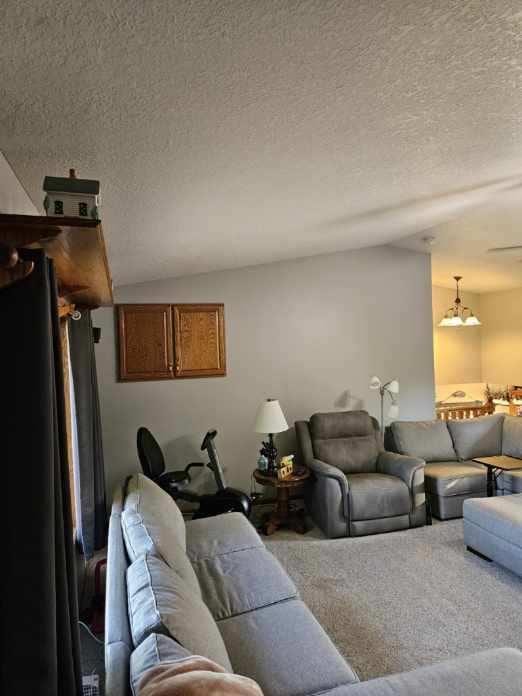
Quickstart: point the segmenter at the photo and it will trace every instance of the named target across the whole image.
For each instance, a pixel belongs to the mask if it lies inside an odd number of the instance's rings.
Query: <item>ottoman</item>
[[[472,551],[507,568],[522,577],[522,494],[511,495],[486,498],[471,498],[464,501],[463,509],[464,525],[464,540],[468,550]]]

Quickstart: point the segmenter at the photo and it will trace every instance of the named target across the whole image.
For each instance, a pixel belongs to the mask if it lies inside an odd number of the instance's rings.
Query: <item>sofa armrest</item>
[[[415,457],[399,454],[392,452],[385,451],[380,453],[377,464],[378,470],[382,473],[397,477],[404,481],[410,490],[413,489],[415,474],[424,470],[425,464],[425,460]]]
[[[345,474],[338,468],[315,458],[308,462],[308,465],[311,471],[318,477],[324,477],[336,482],[339,486],[343,502],[343,508],[345,516],[348,518],[348,484]]]

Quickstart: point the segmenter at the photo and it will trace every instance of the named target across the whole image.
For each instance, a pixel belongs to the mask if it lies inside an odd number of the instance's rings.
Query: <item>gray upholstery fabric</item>
[[[497,479],[497,488],[507,494],[514,493],[522,493],[522,470],[520,471],[503,472]]]
[[[464,505],[464,540],[466,545],[479,552],[522,577],[522,494],[516,494],[489,498],[481,500],[467,500]]]
[[[146,671],[159,664],[165,662],[170,662],[190,657],[191,653],[170,637],[160,634],[151,634],[134,650],[130,657],[130,677],[132,692],[135,696],[138,696],[138,685],[141,678]]]
[[[413,527],[425,523],[425,490],[424,477],[425,461],[420,458],[403,455],[392,452],[381,452],[378,461],[377,466],[378,470],[385,474],[399,477],[407,485],[411,498],[412,507],[411,514],[411,521]]]
[[[235,672],[252,678],[259,684],[265,696],[299,696],[316,694],[340,684],[358,681],[357,676],[338,652],[327,635],[301,600],[289,600],[284,602],[221,621],[218,625],[230,655]]]
[[[186,582],[159,558],[145,555],[132,563],[127,570],[127,588],[130,624],[133,641],[136,648],[150,633],[161,633],[168,634],[192,653],[208,657],[227,669],[231,669],[228,655],[214,620],[204,602],[186,586]]]
[[[464,519],[464,541],[466,546],[477,551],[498,564],[503,566],[522,578],[522,550],[519,546],[499,537],[495,534],[472,522]]]
[[[314,465],[310,467],[314,474],[313,478],[306,483],[305,490],[305,505],[308,512],[317,526],[321,529],[328,538],[344,537],[349,535],[348,520],[348,488],[345,475],[337,469],[313,459]]]
[[[314,414],[310,419],[310,430],[314,455],[318,459],[338,468],[345,473],[359,473],[375,471],[379,452],[381,448],[378,426],[374,420],[364,411],[350,411],[346,412],[322,413]]]
[[[368,520],[392,517],[405,514],[409,515],[411,507],[410,492],[408,487],[400,478],[377,473],[370,474],[351,474],[347,476],[349,491],[349,508],[351,520]]]
[[[132,510],[140,514],[159,551],[163,557],[167,556],[163,547],[173,538],[185,551],[186,547],[186,538],[185,523],[181,512],[172,497],[151,480],[141,474],[136,474],[130,478],[127,488],[127,492],[124,504],[124,511]]]
[[[479,457],[500,455],[502,451],[502,435],[504,414],[494,414],[470,419],[456,420],[451,420],[447,422],[457,455],[460,460],[467,460]]]
[[[406,526],[418,526],[426,521],[423,475],[424,460],[382,451],[378,423],[363,411],[328,414],[315,414],[308,423],[300,420],[295,424],[299,459],[309,467],[314,474],[305,489],[305,501],[307,509],[314,521],[328,537],[332,538],[405,528],[404,515],[409,516]],[[364,464],[364,455],[369,457],[368,464]],[[318,457],[319,451],[326,461]],[[363,521],[368,524],[357,524]]]
[[[186,552],[191,562],[206,558],[211,558],[218,555],[250,548],[263,548],[264,545],[259,535],[253,526],[243,514],[238,512],[233,512],[209,518],[191,520],[186,523]]]
[[[473,498],[486,497],[486,492],[485,490],[481,493],[475,493],[443,497],[445,496],[430,495],[432,514],[440,520],[448,520],[462,517],[463,511],[463,504],[466,499]]]
[[[127,561],[121,526],[121,519],[122,501],[121,490],[118,490],[114,498],[109,526],[106,588],[105,623],[105,651],[106,693],[112,696],[126,696],[128,692],[129,674],[129,656],[133,647],[128,618],[125,577],[127,566]]]
[[[312,440],[325,439],[335,439],[349,437],[353,437],[374,436],[379,430],[378,424],[365,410],[353,411],[317,413],[311,416],[309,423]]]
[[[413,671],[389,676],[350,686],[344,686],[322,693],[321,696],[519,696],[521,691],[522,675],[522,652],[512,648],[499,648],[419,668]]]
[[[348,518],[348,489],[345,475],[339,469],[314,458],[312,443],[308,421],[297,421],[295,425],[297,452],[298,461],[310,468],[313,475],[307,482],[305,486],[305,505],[308,512],[317,526],[321,529],[328,538],[337,538],[349,535]]]
[[[168,537],[161,525],[154,524],[150,525],[150,532],[141,515],[132,509],[128,509],[122,513],[122,526],[127,552],[131,562],[145,554],[157,556],[161,558],[184,579],[194,592],[201,596],[200,589],[195,572],[185,552],[174,536]],[[153,537],[157,538],[163,552],[161,553],[155,543]]]
[[[392,423],[390,427],[393,436],[393,440],[399,453],[421,458],[427,462],[436,461],[447,461],[457,459],[452,440],[445,421],[432,420],[434,421],[397,421]]]
[[[522,555],[522,493],[508,496],[492,497],[481,499],[470,499],[464,502],[464,518],[487,530],[497,537],[518,546]]]
[[[522,418],[515,416],[506,416],[504,417],[502,439],[502,454],[522,459]]]
[[[362,536],[402,530],[410,528],[410,516],[406,514],[398,516],[379,519],[355,521],[350,521],[350,536]]]
[[[213,558],[196,561],[194,565],[201,587],[205,603],[216,620],[223,619],[291,598],[297,595],[296,587],[276,558],[264,548],[251,548],[220,555]]]
[[[472,461],[460,462],[454,462],[433,462],[426,464],[425,471],[425,482],[426,490],[430,493],[445,497],[475,493],[486,493],[487,472],[485,467]]]
[[[367,436],[359,436],[322,440],[319,439],[313,440],[314,448],[314,452],[317,459],[324,461],[338,468],[346,474],[355,473],[360,473],[375,472],[377,459],[379,450],[375,438],[372,434]]]
[[[415,475],[418,472],[424,472],[425,462],[422,458],[398,454],[393,452],[381,452],[378,459],[377,468],[381,473],[400,478],[406,484],[408,488],[412,488]]]
[[[129,661],[131,653],[131,649],[126,643],[120,642],[116,642],[105,645],[105,680],[104,691],[107,696],[127,696],[129,692]]]

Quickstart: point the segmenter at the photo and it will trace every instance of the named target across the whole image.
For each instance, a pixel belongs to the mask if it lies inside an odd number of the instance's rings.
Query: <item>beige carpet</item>
[[[492,647],[507,646],[522,648],[522,579],[467,552],[463,544],[462,520],[455,520],[407,531],[353,539],[325,540],[315,528],[303,537],[293,533],[282,531],[265,540],[269,549],[281,562],[295,582],[302,597],[343,655],[364,680]]]

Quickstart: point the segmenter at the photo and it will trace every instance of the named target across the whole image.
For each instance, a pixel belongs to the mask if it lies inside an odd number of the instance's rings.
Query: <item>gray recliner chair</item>
[[[426,516],[424,488],[424,459],[383,451],[378,422],[365,411],[316,413],[307,421],[297,421],[295,425],[299,455],[302,462],[311,469],[313,475],[305,490],[305,501],[308,512],[327,537],[359,536],[425,525]]]

